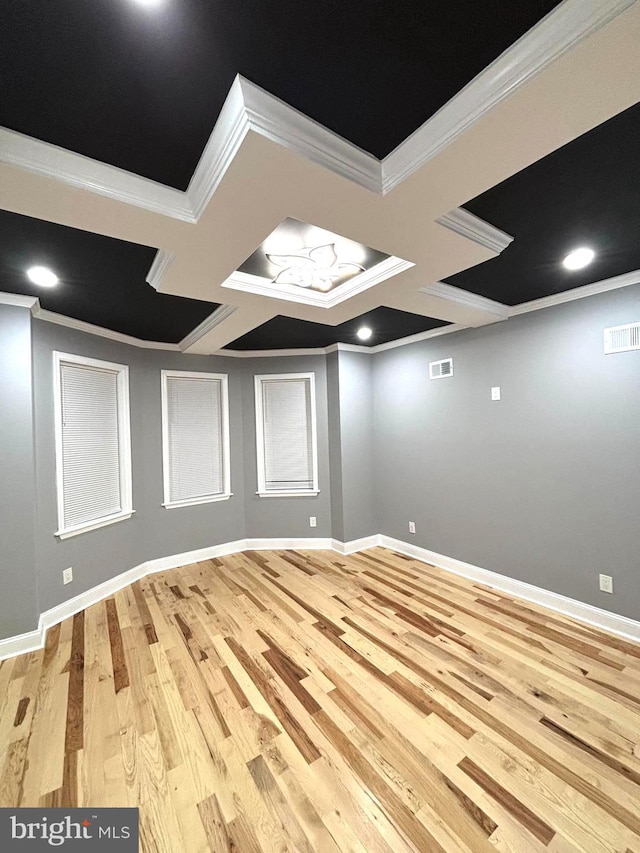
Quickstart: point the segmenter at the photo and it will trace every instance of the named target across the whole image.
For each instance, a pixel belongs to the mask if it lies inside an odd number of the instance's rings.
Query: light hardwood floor
[[[640,852],[640,647],[378,547],[347,558],[328,552],[251,552],[153,575],[49,630],[46,649],[6,661],[0,666],[0,806],[140,806],[141,847],[146,853],[296,851],[382,853],[462,851]]]

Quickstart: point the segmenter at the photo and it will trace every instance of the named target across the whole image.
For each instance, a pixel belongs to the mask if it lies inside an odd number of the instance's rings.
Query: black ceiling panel
[[[368,0],[318,0],[312,4],[291,0],[251,0],[164,0],[148,7],[131,0],[70,0],[66,1],[2,0],[0,7],[0,79],[2,83],[0,125],[181,189],[185,190],[236,74],[241,74],[360,147],[383,158],[493,60],[558,4],[557,0],[482,0],[437,0],[387,3]]]
[[[640,269],[640,105],[635,105],[466,204],[470,211],[513,236],[515,241],[498,257],[447,279],[448,283],[483,296],[511,305],[550,295]],[[578,271],[567,271],[562,265],[563,258],[574,248],[586,245],[596,251],[596,259],[588,266]]]
[[[177,343],[217,308],[216,304],[156,293],[145,279],[155,255],[156,249],[125,242],[0,210],[0,291],[37,296],[44,309],[146,340]],[[55,288],[41,288],[27,280],[26,269],[38,265],[50,267],[61,279]]]
[[[358,317],[333,327],[319,323],[278,316],[251,331],[227,346],[228,349],[241,350],[259,350],[289,348],[326,347],[336,342],[372,346],[448,325],[443,321],[393,309],[388,307],[379,307]],[[357,336],[357,330],[363,326],[371,328],[373,334],[367,341],[361,341]]]

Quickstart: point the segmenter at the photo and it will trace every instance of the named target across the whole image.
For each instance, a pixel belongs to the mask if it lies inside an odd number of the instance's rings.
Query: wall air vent
[[[636,350],[640,350],[640,322],[639,322],[608,328],[604,330],[604,353],[608,354]]]
[[[442,360],[429,363],[429,376],[430,380],[451,377],[453,374],[453,362],[452,358]]]

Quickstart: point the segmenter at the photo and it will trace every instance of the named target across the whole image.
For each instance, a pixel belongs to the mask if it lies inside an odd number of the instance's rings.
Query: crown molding
[[[451,299],[467,306],[495,314],[505,319],[523,314],[640,283],[640,269],[625,274],[511,307],[502,304],[440,282],[422,287],[419,292],[443,298]],[[30,308],[34,318],[49,322],[140,348],[182,352],[235,311],[235,306],[221,306],[178,344],[149,341],[140,339],[42,309],[37,298],[9,293],[0,293],[0,304]],[[373,354],[464,330],[469,327],[459,324],[451,324],[370,347],[346,343],[335,343],[326,347],[259,350],[234,350],[222,348],[212,355],[236,358],[296,357],[324,355],[338,351],[355,352]]]
[[[22,307],[32,309],[40,304],[38,298],[25,295],[4,292],[0,292],[0,304],[18,307]]]
[[[32,308],[31,312],[34,318],[59,325],[79,331],[112,340],[116,342],[145,349],[172,351],[180,351],[179,345],[175,344],[144,340],[89,323],[46,310],[41,308],[38,301]]]
[[[325,355],[334,352],[345,352],[364,353],[369,354],[373,348],[361,345],[346,343],[338,342],[324,348]]]
[[[640,269],[631,272],[549,296],[533,300],[509,308],[509,316],[515,316],[555,306],[579,299],[592,296],[631,285],[640,284]]]
[[[234,81],[186,192],[160,184],[140,176],[5,128],[0,128],[0,162],[36,173],[93,193],[189,223],[197,222],[234,158],[247,133],[251,130],[374,193],[384,195],[435,156],[485,114],[571,48],[631,6],[635,0],[566,0],[492,63],[382,161],[354,145],[239,75]]]
[[[187,350],[201,339],[205,335],[229,317],[237,310],[237,306],[229,305],[221,305],[203,321],[190,333],[179,342],[179,349],[183,352]]]
[[[446,326],[426,331],[385,343],[372,346],[367,346],[338,342],[325,347],[311,348],[256,350],[249,350],[237,351],[223,348],[217,351],[215,355],[239,358],[254,358],[323,355],[327,355],[336,352],[351,352],[370,355],[390,349],[403,346],[469,328],[459,324],[451,324]]]
[[[146,276],[145,281],[157,291],[158,291],[162,280],[165,274],[175,259],[175,253],[167,251],[162,249],[158,249],[151,266]]]
[[[250,127],[247,115],[241,76],[236,75],[211,134],[189,184],[186,194],[195,222],[198,221],[234,159]]]
[[[499,254],[514,240],[512,236],[504,232],[463,208],[458,208],[437,219],[436,222],[444,227],[469,239],[478,244]]]
[[[0,127],[0,163],[26,170],[89,192],[186,222],[195,222],[190,206],[184,192],[158,183],[135,174],[8,129]]]
[[[492,109],[569,50],[633,5],[636,0],[565,0],[503,53],[382,161],[382,193],[386,194],[434,157]]]
[[[327,352],[327,348],[320,347],[299,348],[263,350],[234,350],[221,348],[212,355],[235,358],[260,358],[283,357],[288,357],[292,356],[296,357],[325,355]]]
[[[468,329],[468,327],[461,324],[451,324],[423,332],[371,347],[368,351],[373,354],[409,345],[434,338]]]
[[[376,157],[364,151],[243,77],[237,76],[243,99],[246,118],[250,129],[273,141],[300,154],[307,159],[377,194],[381,193],[381,163]]]
[[[419,292],[426,295],[433,296],[471,308],[496,315],[500,318],[505,319],[509,317],[512,309],[508,306],[498,302],[443,282],[435,282],[419,288]]]

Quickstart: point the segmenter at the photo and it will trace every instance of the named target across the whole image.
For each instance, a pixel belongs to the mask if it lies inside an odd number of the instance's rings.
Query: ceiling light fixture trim
[[[329,292],[322,292],[290,284],[276,282],[264,277],[242,272],[235,272],[222,283],[223,287],[278,299],[330,309],[350,298],[414,266],[411,262],[392,256],[365,270]]]

